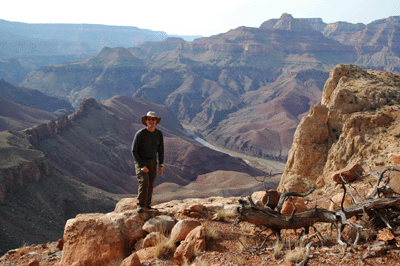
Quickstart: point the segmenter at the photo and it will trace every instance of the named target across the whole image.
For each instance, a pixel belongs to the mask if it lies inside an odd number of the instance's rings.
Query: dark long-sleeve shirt
[[[148,131],[146,127],[137,132],[133,140],[132,145],[132,152],[135,160],[139,167],[144,167],[144,160],[155,158],[158,153],[158,159],[159,165],[163,165],[164,161],[164,148],[163,135],[160,130],[156,129],[152,132]]]

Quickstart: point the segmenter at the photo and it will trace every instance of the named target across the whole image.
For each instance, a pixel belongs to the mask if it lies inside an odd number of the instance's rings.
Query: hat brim
[[[161,121],[161,117],[156,117],[150,116],[144,115],[146,116],[142,116],[142,122],[146,127],[147,125],[146,121],[148,117],[156,118],[156,124],[157,124]]]

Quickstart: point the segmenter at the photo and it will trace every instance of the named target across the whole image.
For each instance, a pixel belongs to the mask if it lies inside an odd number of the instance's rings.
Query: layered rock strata
[[[389,155],[400,153],[400,130],[398,126],[400,122],[400,75],[381,71],[367,70],[351,65],[338,65],[330,71],[330,76],[325,84],[321,104],[312,107],[308,116],[303,118],[296,130],[292,147],[289,153],[289,157],[278,190],[282,191],[295,190],[299,192],[306,192],[314,183],[318,188],[333,182],[330,174],[352,164],[358,164],[365,170],[394,166]]]

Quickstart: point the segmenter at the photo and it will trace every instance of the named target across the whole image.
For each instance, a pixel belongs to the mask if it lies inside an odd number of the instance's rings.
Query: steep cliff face
[[[0,146],[1,150],[0,173],[0,203],[3,203],[4,199],[6,193],[14,191],[30,183],[34,183],[39,181],[43,175],[49,175],[51,170],[48,158],[42,152],[32,149],[32,146],[27,137],[23,133],[4,131],[0,133]]]
[[[365,169],[373,169],[386,166],[394,166],[389,155],[400,153],[400,130],[398,126],[400,122],[400,75],[381,71],[367,70],[351,65],[339,65],[331,70],[329,79],[325,82],[321,104],[312,107],[309,115],[303,118],[296,130],[293,143],[282,179],[278,189],[282,191],[290,190],[305,191],[315,184],[319,187],[332,183],[331,176],[332,172],[339,170],[353,163],[358,163]]]

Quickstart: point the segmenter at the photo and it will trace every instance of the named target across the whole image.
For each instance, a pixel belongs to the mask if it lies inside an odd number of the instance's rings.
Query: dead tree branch
[[[337,228],[338,240],[339,244],[346,245],[341,239],[341,233],[346,225],[354,227],[357,231],[357,235],[354,242],[350,245],[357,246],[360,236],[361,230],[366,229],[357,224],[349,222],[348,219],[354,216],[361,216],[365,213],[374,213],[379,216],[389,229],[391,221],[385,218],[382,212],[391,209],[390,213],[397,214],[396,209],[400,211],[400,197],[374,198],[379,193],[382,182],[384,187],[388,186],[390,177],[384,178],[385,173],[389,171],[400,171],[400,170],[391,168],[385,170],[381,173],[375,189],[373,195],[361,201],[357,201],[352,205],[343,209],[343,201],[341,210],[334,211],[318,208],[308,209],[300,213],[293,212],[289,215],[285,215],[280,213],[283,202],[292,196],[296,196],[303,197],[308,195],[314,191],[315,186],[306,193],[302,194],[295,192],[286,192],[282,194],[277,207],[275,209],[267,208],[261,208],[255,205],[249,196],[248,201],[243,199],[239,200],[241,207],[237,208],[238,217],[237,222],[245,221],[255,225],[269,228],[273,230],[280,240],[280,231],[283,229],[294,229],[305,228],[307,233],[309,227],[319,222],[332,224]],[[346,193],[345,181],[343,182],[344,198]]]

